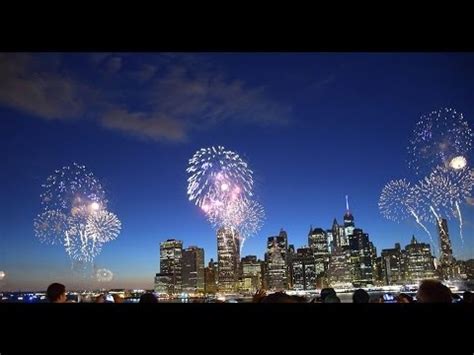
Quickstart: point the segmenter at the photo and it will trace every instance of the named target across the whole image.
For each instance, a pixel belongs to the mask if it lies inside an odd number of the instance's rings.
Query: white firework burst
[[[72,224],[72,228],[66,233],[64,246],[69,256],[73,259],[80,262],[92,262],[97,255],[101,252],[103,243],[97,240],[87,233],[87,231],[84,225],[77,225]]]
[[[108,282],[112,281],[114,275],[113,274],[109,269],[103,268],[101,268],[97,270],[95,276],[96,276],[96,280],[100,282]]]
[[[229,199],[240,197],[247,198],[252,196],[253,178],[253,172],[249,168],[246,162],[241,159],[239,155],[232,151],[228,150],[221,146],[199,149],[190,160],[186,171],[189,175],[187,192],[190,200],[205,210],[208,203],[212,203],[216,201],[224,202]]]
[[[43,242],[54,244],[62,244],[69,255],[75,262],[84,263],[90,262],[99,254],[104,243],[114,239],[120,234],[121,223],[116,215],[106,210],[108,202],[103,188],[99,181],[82,165],[73,162],[72,166],[66,166],[55,171],[42,186],[44,190],[40,196],[44,212],[39,215],[34,221],[35,234]]]
[[[400,179],[396,180],[392,180],[384,186],[379,199],[379,203],[378,203],[381,214],[386,218],[393,221],[399,222],[408,218],[411,216],[414,209],[413,189],[410,184],[406,179]]]
[[[59,210],[66,214],[71,213],[76,209],[82,209],[86,208],[95,210],[98,206],[105,209],[108,201],[105,197],[105,192],[100,182],[94,177],[93,173],[88,171],[85,166],[74,163],[72,166],[65,166],[55,172],[47,178],[46,183],[42,185],[44,191],[40,196],[42,205],[44,210]]]
[[[421,215],[424,220],[435,222],[441,217],[446,218],[455,217],[459,217],[459,205],[467,201],[470,196],[474,186],[474,176],[473,171],[466,168],[459,170],[450,169],[443,166],[437,166],[431,174],[418,182],[415,187],[414,192],[416,199],[418,208],[423,211]]]
[[[416,125],[411,137],[408,148],[409,156],[409,166],[417,174],[429,174],[435,167],[440,165],[446,167],[454,162],[465,165],[462,159],[466,159],[472,149],[474,134],[462,114],[451,108],[444,108],[422,116]]]
[[[87,220],[86,228],[86,232],[89,237],[101,243],[108,242],[117,238],[120,233],[121,229],[121,223],[117,216],[113,213],[103,210],[98,211],[98,212],[90,214]]]
[[[38,215],[34,220],[33,224],[36,237],[43,243],[54,245],[55,244],[64,244],[65,233],[69,230],[69,220],[67,216],[60,211],[56,210],[49,210],[51,211],[46,211]]]

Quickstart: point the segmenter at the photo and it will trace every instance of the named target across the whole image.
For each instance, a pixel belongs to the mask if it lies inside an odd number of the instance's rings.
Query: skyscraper
[[[441,219],[437,222],[440,244],[440,255],[439,259],[441,276],[444,279],[449,279],[454,277],[454,261],[451,243],[446,219]]]
[[[348,246],[343,246],[339,247],[336,247],[331,254],[330,259],[328,271],[328,280],[331,286],[335,287],[339,286],[343,287],[348,286],[352,282],[351,265],[351,254],[350,250]]]
[[[204,292],[204,249],[195,246],[191,246],[183,250],[182,276],[182,280],[183,290],[194,293],[200,292]]]
[[[182,288],[182,241],[171,239],[160,243],[160,273],[157,274],[155,278],[155,290],[160,293],[175,294],[181,292]]]
[[[242,281],[241,290],[254,293],[258,289],[262,288],[262,272],[261,261],[257,260],[256,256],[251,255],[245,257],[241,259],[242,277]]]
[[[357,287],[369,284],[373,284],[374,280],[373,269],[373,246],[370,242],[368,233],[364,233],[362,229],[356,228],[349,237],[349,243],[351,255],[352,282]]]
[[[288,243],[287,234],[282,228],[278,236],[272,236],[268,238],[267,245],[267,251],[265,255],[265,261],[267,265],[266,272],[267,270],[267,284],[269,289],[276,290],[284,290],[288,288],[288,278],[287,255]]]
[[[204,271],[205,281],[205,293],[213,294],[217,292],[217,276],[218,264],[211,258],[210,263],[209,261],[208,267],[206,267]]]
[[[349,236],[352,235],[355,227],[354,218],[351,212],[350,213],[348,197],[346,194],[346,211],[343,217],[344,225],[344,235],[345,239],[340,243],[348,245],[348,242]]]
[[[311,229],[308,238],[308,245],[312,252],[314,257],[315,273],[318,278],[322,278],[326,277],[326,272],[328,267],[329,259],[328,240],[327,233],[323,229],[319,228]]]
[[[395,248],[387,249],[383,249],[381,253],[381,270],[383,282],[386,285],[392,285],[401,284],[405,281],[404,268],[401,248],[399,243],[395,243]]]
[[[435,277],[435,273],[433,259],[430,248],[430,245],[425,243],[419,243],[413,234],[410,244],[405,247],[405,282],[416,283],[422,280],[427,279],[431,279]]]
[[[217,252],[218,256],[218,288],[220,292],[232,292],[236,291],[238,284],[240,253],[240,241],[238,233],[235,229],[225,228],[220,228],[217,233],[217,244],[218,248]]]
[[[313,251],[311,248],[298,248],[296,253],[293,257],[292,261],[293,269],[293,289],[298,290],[312,290],[316,288],[316,276],[317,276],[315,259]]]

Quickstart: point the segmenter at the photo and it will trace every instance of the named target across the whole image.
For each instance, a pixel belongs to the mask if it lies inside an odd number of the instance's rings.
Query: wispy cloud
[[[154,140],[160,140],[181,141],[185,140],[186,134],[185,126],[178,120],[169,118],[158,114],[150,114],[139,112],[135,112],[131,113],[125,110],[120,109],[116,109],[108,112],[101,117],[101,123],[103,127],[124,132],[133,135],[144,138],[148,138]]]
[[[90,63],[86,68],[90,73],[78,71],[76,66],[67,65],[67,54],[52,67],[45,64],[41,54],[0,54],[0,104],[16,109],[47,120],[96,117],[90,120],[105,128],[156,141],[185,141],[192,132],[223,124],[241,124],[258,126],[283,125],[289,122],[292,109],[287,105],[277,102],[270,97],[266,88],[251,86],[235,78],[227,78],[223,72],[215,69],[206,62],[200,63],[194,58],[184,55],[181,61],[179,55],[149,56],[147,62],[133,62],[139,57],[101,54],[87,56],[86,62]],[[114,76],[103,77],[104,71]]]
[[[155,81],[150,102],[156,111],[164,113],[169,116],[189,121],[189,125],[209,125],[228,120],[241,123],[249,123],[261,125],[288,123],[291,110],[289,106],[285,106],[272,100],[266,95],[263,87],[252,88],[245,85],[244,81],[236,80],[226,80],[222,73],[205,71],[201,72],[193,71],[183,66],[171,66],[165,76]]]
[[[87,90],[85,86],[78,83],[67,76],[49,71],[42,71],[37,65],[32,56],[24,54],[9,54],[5,53],[0,55],[0,103],[2,104],[45,119],[68,119],[77,117],[83,113],[85,108],[85,103],[81,91]]]

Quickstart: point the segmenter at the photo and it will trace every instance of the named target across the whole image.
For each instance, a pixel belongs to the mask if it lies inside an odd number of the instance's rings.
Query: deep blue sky
[[[330,228],[334,216],[341,222],[345,207],[344,195],[348,194],[356,225],[367,231],[379,252],[398,241],[405,245],[413,233],[426,242],[428,237],[411,221],[399,224],[382,219],[377,204],[381,189],[390,179],[405,178],[417,182],[407,167],[406,148],[410,134],[421,114],[447,106],[462,112],[470,125],[474,126],[474,54],[437,53],[321,53],[303,54],[281,53],[148,54],[128,53],[124,54],[0,54],[0,150],[2,157],[0,180],[0,269],[8,274],[0,285],[4,289],[41,289],[57,279],[69,287],[94,286],[99,284],[71,272],[71,263],[62,247],[40,244],[33,234],[32,220],[40,210],[41,185],[56,168],[76,162],[84,164],[104,183],[110,200],[109,209],[118,215],[124,225],[121,236],[106,245],[95,261],[96,266],[110,268],[116,275],[111,287],[151,287],[154,275],[159,269],[159,242],[169,238],[181,239],[185,246],[196,245],[205,248],[206,261],[216,257],[216,234],[197,207],[186,198],[186,169],[188,158],[200,147],[222,145],[241,154],[254,170],[257,196],[266,209],[267,218],[261,233],[246,242],[243,253],[263,256],[267,237],[277,234],[282,227],[288,232],[289,242],[297,247],[306,244],[309,225]],[[457,224],[449,222],[455,254],[463,258],[474,257],[474,207],[464,205],[466,246],[461,249]]]

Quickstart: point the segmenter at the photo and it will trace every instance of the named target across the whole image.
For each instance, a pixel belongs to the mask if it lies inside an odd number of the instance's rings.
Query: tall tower
[[[182,281],[183,289],[189,292],[204,292],[204,249],[195,246],[191,246],[183,250]]]
[[[175,294],[181,292],[182,286],[182,241],[170,239],[160,243],[160,273],[155,276],[155,291],[162,293]]]
[[[279,235],[269,237],[267,243],[267,252],[265,256],[267,267],[267,284],[269,289],[276,290],[284,290],[288,288],[288,275],[287,258],[288,244],[287,233],[282,229]]]
[[[344,225],[344,235],[346,240],[348,240],[350,235],[352,235],[355,227],[354,218],[350,211],[349,206],[348,195],[346,195],[346,211],[343,217]],[[345,242],[345,243],[349,244],[346,242]]]
[[[327,270],[328,265],[329,261],[328,240],[327,233],[323,229],[319,228],[314,228],[308,236],[308,244],[313,254],[316,267],[315,271],[317,276],[323,276]]]
[[[235,229],[221,227],[217,232],[218,276],[218,288],[220,292],[232,292],[236,290],[238,285],[240,253],[240,241],[238,233]]]
[[[440,242],[440,256],[439,260],[441,272],[443,279],[448,279],[453,277],[454,262],[452,248],[446,219],[442,219],[440,218],[437,223],[438,227],[439,236]]]
[[[333,248],[335,249],[341,246],[341,242],[340,229],[337,221],[335,217],[333,223],[331,230],[333,239]]]

